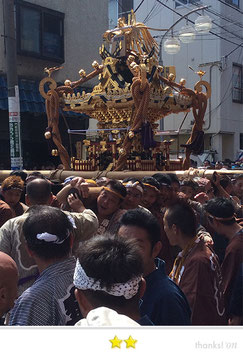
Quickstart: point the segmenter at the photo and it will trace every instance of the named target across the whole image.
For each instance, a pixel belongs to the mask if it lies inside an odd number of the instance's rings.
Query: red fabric
[[[208,245],[207,246],[202,239],[192,250],[185,260],[183,273],[179,282],[179,286],[186,296],[192,311],[192,325],[225,325],[226,321],[224,305],[221,270],[219,265],[217,256],[213,252]]]
[[[7,203],[6,203],[2,200],[0,200],[0,227],[8,220],[16,216],[14,212]]]
[[[231,240],[228,245],[226,249],[225,256],[222,265],[223,286],[223,290],[225,299],[226,308],[228,313],[230,299],[234,283],[235,278],[240,268],[240,266],[243,261],[243,228],[241,231],[236,234]]]

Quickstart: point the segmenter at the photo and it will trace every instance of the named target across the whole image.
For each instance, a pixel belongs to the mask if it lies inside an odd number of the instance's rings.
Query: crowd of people
[[[141,179],[130,177],[122,181],[104,177],[94,180],[71,176],[61,184],[54,184],[39,172],[29,173],[14,171],[1,183],[0,208],[0,324],[5,325],[43,326],[56,325],[94,326],[195,325],[242,325],[243,243],[243,174],[232,177],[214,172],[211,179],[194,177],[179,180],[175,174],[158,172],[152,176],[145,176]]]

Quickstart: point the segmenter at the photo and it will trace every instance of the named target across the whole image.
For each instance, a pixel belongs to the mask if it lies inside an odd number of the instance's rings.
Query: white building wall
[[[236,36],[243,36],[243,29],[238,26],[235,22],[239,22],[243,28],[243,16],[235,10],[215,0],[206,0],[199,3],[201,5],[210,5],[212,10],[232,20],[232,24],[210,13],[209,16],[224,28],[221,29],[213,23],[212,31],[235,42],[237,44],[232,44],[211,34],[203,35],[197,35],[195,41],[189,44],[181,44],[181,48],[179,53],[175,55],[168,55],[162,48],[162,54],[163,66],[175,65],[177,74],[176,81],[178,82],[181,78],[185,78],[187,82],[186,86],[192,88],[198,80],[198,76],[191,71],[188,66],[191,66],[196,72],[199,68],[206,71],[203,79],[211,83],[212,91],[211,102],[208,102],[208,106],[205,117],[205,134],[211,136],[206,140],[212,144],[207,147],[218,152],[217,159],[224,159],[226,158],[235,159],[239,150],[239,134],[243,132],[243,103],[232,103],[232,62],[243,64],[243,51],[242,46],[228,57],[225,64],[224,57],[234,49],[243,41]],[[138,10],[136,14],[138,21],[144,21],[150,12],[149,20],[145,21],[146,25],[157,28],[168,28],[178,20],[179,16],[158,3],[158,2],[151,13],[154,2],[150,0],[146,0]],[[164,120],[164,130],[174,130],[178,128],[185,114],[169,115]],[[196,7],[191,4],[184,6],[175,8],[175,1],[169,0],[164,4],[183,15]],[[190,129],[193,116],[190,112],[182,128]],[[185,20],[182,20],[174,29],[175,36],[181,27],[185,25]],[[199,15],[194,13],[188,17],[194,21]],[[139,5],[140,0],[134,0],[134,9]],[[153,31],[151,35],[156,36],[163,34],[163,32],[155,32]],[[240,5],[241,12],[243,9],[243,4],[241,0]],[[225,29],[230,30],[233,34],[226,33]],[[160,42],[159,37],[156,41]],[[203,65],[207,63],[211,64]]]
[[[51,67],[55,65],[63,65],[63,69],[53,75],[56,81],[63,81],[66,79],[73,81],[80,79],[78,72],[82,68],[88,73],[93,70],[91,64],[95,59],[101,64],[101,59],[99,55],[99,48],[102,43],[102,36],[108,27],[108,0],[28,0],[29,3],[35,4],[50,9],[61,12],[65,14],[64,25],[64,52],[65,62],[62,64],[56,63],[53,61],[37,59],[32,57],[22,56],[17,56],[18,68],[18,75],[23,77],[39,79],[45,76],[42,68]],[[5,73],[4,44],[4,39],[0,36],[0,69]],[[0,33],[3,34],[4,21],[2,7],[2,1],[0,1]],[[86,84],[88,86],[93,86],[98,80],[94,79]]]

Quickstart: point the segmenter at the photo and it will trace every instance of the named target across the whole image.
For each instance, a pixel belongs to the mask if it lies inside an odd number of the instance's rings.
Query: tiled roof
[[[36,81],[24,79],[19,79],[18,86],[19,84],[20,106],[20,112],[41,113],[45,113],[45,100],[41,95],[39,91],[39,81]],[[0,110],[8,110],[8,99],[7,80],[5,76],[0,76]],[[81,118],[85,115],[77,113],[69,111],[70,112],[63,112],[65,116],[72,117],[76,116]]]

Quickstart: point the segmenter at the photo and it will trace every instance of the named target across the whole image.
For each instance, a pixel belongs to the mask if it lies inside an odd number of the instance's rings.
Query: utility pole
[[[19,90],[18,86],[17,63],[16,45],[14,13],[14,0],[3,0],[4,20],[4,30],[5,46],[6,52],[5,59],[7,76],[8,94],[9,125],[10,143],[10,150],[11,170],[19,170],[23,168],[23,162],[21,144],[20,117],[20,111]]]

